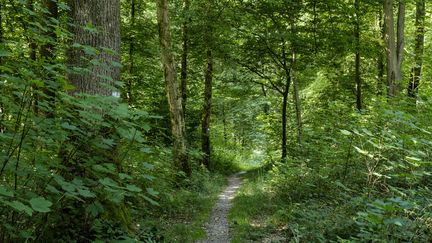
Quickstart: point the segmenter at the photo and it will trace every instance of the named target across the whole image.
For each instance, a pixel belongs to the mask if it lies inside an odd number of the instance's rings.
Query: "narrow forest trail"
[[[240,172],[228,178],[229,183],[223,192],[219,195],[219,199],[212,211],[211,216],[209,220],[205,225],[207,237],[205,240],[197,241],[200,243],[226,243],[230,241],[229,228],[228,218],[228,214],[232,206],[232,199],[234,198],[236,191],[240,188],[242,180],[243,179],[239,176],[245,172]]]

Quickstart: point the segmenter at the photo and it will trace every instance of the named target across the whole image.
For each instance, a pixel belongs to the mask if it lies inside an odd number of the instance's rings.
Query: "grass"
[[[205,238],[205,232],[202,226],[209,217],[218,195],[227,183],[226,178],[220,174],[204,175],[200,175],[197,173],[190,183],[188,187],[173,190],[161,196],[160,206],[159,209],[147,217],[142,223],[145,227],[149,239],[155,240],[158,242],[193,242],[197,240]]]
[[[275,211],[278,205],[275,200],[275,196],[274,192],[270,191],[265,182],[264,173],[261,168],[255,168],[244,175],[243,185],[240,189],[233,201],[233,207],[230,212],[229,217],[230,222],[233,228],[232,235],[232,242],[244,242],[248,240],[258,240],[277,234],[278,227],[276,227],[270,223],[270,217]]]

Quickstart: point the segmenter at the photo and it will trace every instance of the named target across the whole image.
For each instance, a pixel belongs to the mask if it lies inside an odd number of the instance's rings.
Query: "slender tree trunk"
[[[129,105],[132,105],[133,101],[133,93],[132,95],[133,89],[133,84],[134,76],[135,64],[134,60],[135,44],[134,46],[135,40],[134,35],[135,29],[134,31],[135,26],[136,4],[136,0],[131,0],[131,9],[130,16],[131,20],[130,27],[132,34],[130,35],[129,42],[129,59],[130,61],[129,72],[131,76],[128,81],[127,84],[127,100]]]
[[[396,51],[397,59],[396,79],[396,83],[399,87],[400,83],[400,82],[403,78],[402,69],[403,60],[404,56],[405,36],[404,37],[405,23],[405,0],[399,0],[398,7],[398,11],[397,32],[397,47]]]
[[[182,99],[179,90],[179,86],[177,80],[177,74],[172,52],[171,51],[171,42],[169,21],[168,12],[168,0],[157,0],[157,16],[161,54],[166,86],[167,97],[170,111],[173,142],[173,159],[176,167],[184,172],[189,176],[191,175],[191,169],[188,162],[185,123],[182,106]]]
[[[115,81],[120,79],[120,68],[112,63],[119,63],[120,59],[120,0],[70,0],[71,14],[71,18],[73,22],[72,32],[74,35],[72,40],[74,44],[90,46],[99,50],[100,53],[95,56],[86,55],[81,48],[71,48],[69,52],[69,62],[71,66],[91,69],[87,73],[69,73],[69,80],[75,87],[74,93],[83,93],[109,96],[113,95],[114,80]],[[85,28],[89,24],[94,25],[97,29],[96,33]],[[88,59],[93,60],[95,59],[103,64],[101,65],[91,65]],[[103,49],[108,48],[115,52],[115,55],[110,52]]]
[[[264,102],[263,109],[264,114],[268,115],[270,110],[270,105],[266,102],[265,104]],[[265,85],[261,85],[261,87],[263,94],[264,97],[267,98],[267,91]]]
[[[184,0],[183,5],[183,13],[186,15],[182,25],[182,46],[181,67],[181,87],[182,105],[184,113],[185,115],[186,111],[187,89],[187,80],[188,58],[188,47],[189,41],[188,30],[188,26],[190,21],[189,14],[190,4],[190,0]]]
[[[385,57],[385,53],[384,48],[383,49],[380,43],[378,50],[377,65],[378,74],[377,81],[377,95],[381,96],[383,93],[383,85],[385,82],[384,76],[385,72],[385,65],[384,61]],[[385,38],[384,24],[383,21],[382,10],[379,10],[378,17],[378,26],[381,31],[380,32],[380,37],[383,41]]]
[[[287,155],[287,115],[288,101],[289,87],[290,85],[287,80],[287,82],[285,85],[284,91],[282,95],[283,97],[281,120],[282,120],[282,133],[281,148],[282,152],[281,159],[282,162],[285,162]]]
[[[397,73],[397,56],[395,42],[394,26],[393,9],[393,0],[384,0],[384,23],[385,27],[384,30],[385,36],[385,41],[387,60],[387,93],[389,97],[394,97],[397,93],[396,77]]]
[[[0,44],[3,44],[3,11],[4,5],[3,0],[0,0]],[[4,105],[0,99],[0,133],[3,133],[4,131],[5,110]],[[3,57],[0,57],[0,66],[4,65],[3,64]],[[3,235],[0,235],[0,241],[3,241]],[[0,74],[2,74],[2,70],[0,70]]]
[[[360,0],[355,0],[355,28],[354,33],[356,45],[355,58],[355,72],[356,94],[356,107],[358,111],[362,110],[362,92],[361,71],[361,64],[360,43],[361,42],[360,31]]]
[[[48,30],[47,35],[49,39],[41,48],[40,53],[42,58],[43,58],[50,64],[54,64],[55,55],[54,50],[55,52],[55,45],[57,38],[55,31],[55,27],[51,26],[48,26]],[[55,91],[57,87],[52,76],[53,75],[48,74],[46,78],[45,84],[43,90],[45,96],[50,108],[46,113],[47,117],[54,117],[55,97]],[[43,15],[47,19],[51,19],[58,20],[58,9],[57,2],[52,0],[44,0],[44,3],[48,11]],[[51,24],[54,25],[54,21],[51,21]]]
[[[283,91],[281,93],[283,97],[282,110],[282,152],[281,161],[284,162],[286,161],[287,153],[287,116],[288,100],[289,90],[291,82],[291,68],[288,68],[287,61],[287,57],[286,48],[285,44],[283,44],[282,47],[282,60],[283,67],[285,74],[285,83]],[[285,42],[283,38],[282,41],[282,43],[286,43]]]
[[[225,104],[223,102],[222,107],[223,124],[223,130],[224,146],[228,145],[227,144],[228,137],[227,128],[227,121],[225,108]]]
[[[207,169],[211,170],[211,152],[210,129],[210,120],[211,116],[212,98],[212,93],[213,71],[213,60],[211,47],[208,47],[206,53],[207,65],[205,73],[205,80],[204,103],[203,111],[202,128],[202,151],[204,155],[203,159],[203,163]]]
[[[37,45],[33,38],[29,38],[30,42],[29,43],[30,54],[29,52],[30,60],[31,60],[35,61],[37,57]],[[33,12],[34,10],[34,2],[33,0],[29,0],[27,4],[28,9]],[[34,21],[33,16],[30,16],[30,21]]]
[[[293,90],[294,96],[293,94],[293,99],[295,106],[296,114],[297,134],[297,140],[299,145],[303,144],[302,143],[302,125],[301,106],[301,101],[299,93],[299,87],[298,80],[295,76],[294,74],[294,70],[291,70],[290,75],[291,73],[291,77],[293,84]],[[292,66],[295,67],[296,58],[296,54],[293,50],[292,61]]]
[[[415,61],[414,65],[411,70],[411,79],[408,88],[408,96],[413,98],[417,98],[418,88],[420,84],[421,76],[423,61],[424,46],[425,34],[425,16],[426,12],[425,5],[425,0],[417,0],[416,7],[416,35],[414,57]]]

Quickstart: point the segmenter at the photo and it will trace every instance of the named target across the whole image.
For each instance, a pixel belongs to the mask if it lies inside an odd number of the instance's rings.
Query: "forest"
[[[68,0],[0,0],[0,242],[357,242],[432,242],[432,42],[432,6],[429,0]]]

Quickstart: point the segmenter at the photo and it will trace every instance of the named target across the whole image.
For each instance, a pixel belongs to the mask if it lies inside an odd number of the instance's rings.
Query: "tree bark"
[[[283,162],[285,162],[287,155],[287,118],[288,98],[290,82],[290,79],[285,85],[284,91],[282,95],[283,96],[282,111],[282,119],[281,117],[282,123],[282,131],[281,150],[282,151],[281,160]]]
[[[173,139],[173,158],[175,166],[189,176],[191,175],[191,169],[188,162],[186,137],[185,124],[182,106],[182,101],[177,80],[177,74],[172,52],[171,51],[171,42],[169,21],[168,12],[168,0],[157,0],[157,17],[159,34],[160,48],[165,80],[166,86],[166,90],[170,113],[171,119],[171,127]]]
[[[398,7],[398,11],[397,32],[397,48],[396,52],[397,58],[396,81],[396,82],[398,86],[400,82],[403,78],[402,69],[403,60],[404,56],[405,36],[404,37],[405,23],[405,0],[399,0]]]
[[[385,52],[381,45],[382,44],[379,44],[379,48],[377,60],[377,68],[378,72],[377,83],[377,95],[381,96],[383,93],[383,86],[385,82],[384,76],[385,72],[385,65],[384,61],[385,57]],[[378,17],[378,26],[381,31],[380,32],[380,37],[383,41],[385,38],[384,24],[383,21],[382,10],[379,10]]]
[[[126,96],[129,105],[132,105],[133,101],[133,93],[132,95],[133,89],[133,80],[134,75],[133,75],[135,68],[134,55],[135,49],[134,40],[135,42],[134,33],[136,9],[136,0],[131,0],[131,9],[130,16],[131,20],[130,27],[131,34],[129,38],[129,57],[130,61],[129,72],[131,76],[128,81],[127,84],[127,98]]]
[[[397,73],[397,56],[395,42],[394,26],[393,9],[393,0],[384,0],[384,24],[385,26],[384,31],[386,51],[387,65],[387,93],[389,97],[394,97],[397,93],[397,87],[396,83]]]
[[[411,79],[408,88],[408,96],[416,99],[418,92],[418,88],[420,84],[423,61],[424,46],[425,34],[425,16],[426,12],[425,5],[425,0],[417,0],[416,5],[416,23],[415,21],[416,29],[416,38],[415,42],[414,61],[414,65],[411,70]]]
[[[189,13],[190,5],[190,1],[188,0],[184,0],[183,4],[183,13],[186,15],[182,25],[182,46],[181,67],[181,87],[182,103],[182,107],[185,115],[186,111],[187,89],[187,80],[188,58],[188,47],[189,41],[188,30],[188,26],[190,22]]]
[[[358,111],[362,110],[362,92],[361,71],[361,63],[360,44],[361,40],[360,31],[360,0],[355,0],[355,23],[354,32],[356,49],[355,52],[355,72],[356,94],[356,107]]]
[[[89,69],[89,72],[71,72],[69,75],[69,80],[75,87],[74,93],[83,93],[109,96],[114,94],[114,81],[120,80],[120,69],[118,64],[120,60],[120,0],[70,0],[71,11],[70,12],[73,23],[72,32],[74,35],[72,39],[74,46],[69,52],[69,64],[74,67],[85,68]],[[83,50],[83,46],[88,49],[92,50],[92,47],[100,53],[86,54]],[[102,64],[91,64],[88,60],[96,60]],[[90,30],[92,26],[97,30]],[[107,51],[107,48],[112,51]]]
[[[294,51],[293,50],[292,61],[292,69],[290,73],[293,85],[293,99],[295,107],[296,113],[297,134],[297,140],[299,145],[303,144],[302,143],[302,126],[301,105],[301,101],[299,93],[299,87],[298,80],[295,76],[294,74],[294,70],[296,59],[296,55]]]
[[[207,169],[211,170],[211,152],[210,129],[210,120],[211,116],[212,98],[212,93],[213,71],[213,59],[211,47],[208,47],[206,53],[207,65],[205,72],[205,79],[204,102],[203,112],[202,127],[202,151],[204,155],[203,158],[203,163]]]

